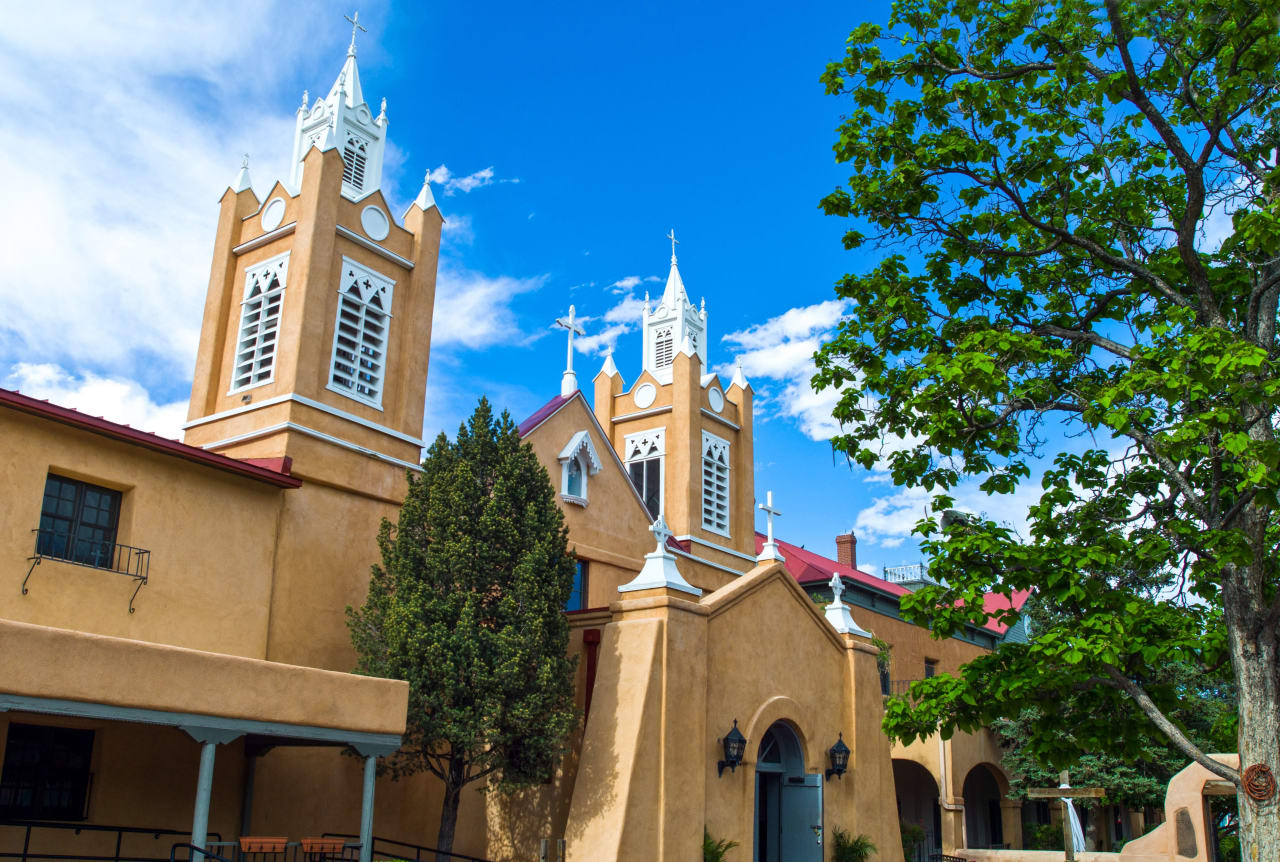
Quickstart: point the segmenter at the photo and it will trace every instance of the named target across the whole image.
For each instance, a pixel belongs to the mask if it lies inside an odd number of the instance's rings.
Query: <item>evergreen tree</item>
[[[452,850],[461,788],[483,778],[509,789],[534,784],[551,777],[575,722],[573,675],[576,661],[568,656],[568,627],[562,612],[572,588],[575,563],[567,548],[568,535],[548,475],[506,412],[496,419],[484,398],[452,443],[442,432],[428,451],[420,475],[409,474],[409,488],[396,525],[384,519],[378,537],[383,563],[374,566],[367,600],[361,609],[348,608],[348,623],[359,658],[357,673],[406,680],[410,683],[407,729],[402,748],[381,765],[396,778],[427,770],[442,781],[444,788],[437,849]]]

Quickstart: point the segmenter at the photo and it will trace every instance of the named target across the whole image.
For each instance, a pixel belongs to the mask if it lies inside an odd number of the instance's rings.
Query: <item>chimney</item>
[[[857,542],[855,534],[851,533],[836,536],[837,558],[838,562],[852,568],[857,568],[856,547]]]

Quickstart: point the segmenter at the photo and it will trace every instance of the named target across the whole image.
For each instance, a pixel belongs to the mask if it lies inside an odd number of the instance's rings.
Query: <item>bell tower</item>
[[[247,163],[222,199],[185,436],[185,442],[242,459],[291,459],[295,474],[394,501],[407,467],[419,464],[427,369],[442,218],[428,182],[397,221],[380,189],[387,125],[385,98],[376,117],[364,99],[356,58],[354,21],[353,40],[328,96],[298,109],[291,173],[259,200],[250,186]]]
[[[676,260],[674,231],[667,235],[672,244],[670,273],[662,296],[655,307],[647,297],[642,316],[643,340],[640,375],[628,390],[611,354],[595,378],[594,414],[621,458],[653,519],[662,514],[678,541],[689,543],[691,554],[741,572],[751,567],[755,559],[752,390],[738,368],[727,385],[716,374],[708,372],[707,312],[690,301]]]

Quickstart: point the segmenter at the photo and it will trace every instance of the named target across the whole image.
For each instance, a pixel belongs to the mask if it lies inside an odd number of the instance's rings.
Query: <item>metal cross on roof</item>
[[[349,48],[349,53],[354,54],[356,50],[356,42],[357,30],[364,32],[368,32],[366,27],[361,26],[358,22],[358,11],[356,11],[353,16],[344,16],[345,20],[352,24],[352,33],[351,42]]]
[[[676,259],[676,253],[675,246],[680,242],[675,237],[674,232],[674,228],[672,228],[667,236],[668,239],[670,239],[672,248],[672,262],[674,263]]]
[[[774,544],[773,526],[773,519],[783,513],[774,508],[772,491],[768,491],[766,495],[766,503],[759,504],[759,509],[765,512],[767,517],[767,540],[769,544]]]
[[[568,333],[567,371],[572,372],[573,364],[573,339],[575,334],[580,335],[585,335],[585,331],[577,324],[575,307],[572,304],[569,309],[569,315],[565,318],[557,318],[555,322],[556,326],[566,329]]]

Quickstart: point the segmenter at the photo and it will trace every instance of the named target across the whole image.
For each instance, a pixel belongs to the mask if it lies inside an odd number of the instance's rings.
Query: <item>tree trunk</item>
[[[456,756],[451,759],[449,771],[449,779],[445,782],[438,836],[436,846],[436,862],[450,862],[454,841],[465,763],[462,758]]]
[[[1241,777],[1251,765],[1264,764],[1275,780],[1280,781],[1280,639],[1275,627],[1264,625],[1268,606],[1254,598],[1264,591],[1242,590],[1228,581],[1224,592],[1226,617],[1239,700],[1238,747]],[[1237,793],[1242,862],[1267,862],[1280,859],[1280,792],[1260,802],[1250,798],[1242,781]]]

